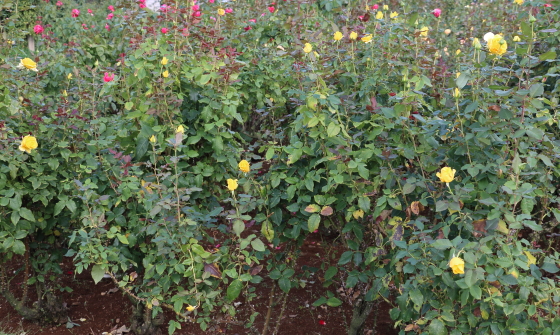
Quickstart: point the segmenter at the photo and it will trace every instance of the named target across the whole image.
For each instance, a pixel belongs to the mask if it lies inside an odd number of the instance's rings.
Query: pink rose
[[[106,82],[110,82],[114,80],[114,77],[115,75],[111,73],[105,72],[103,80]]]
[[[199,17],[203,14],[199,11],[195,12],[193,14],[194,17]]]
[[[108,10],[110,10],[112,12],[116,11],[115,10],[113,6],[111,4],[109,7],[108,5]]]
[[[76,18],[80,15],[80,11],[77,9],[72,9],[71,16],[75,18]]]
[[[233,11],[233,9],[231,8],[226,8],[225,11],[225,13],[232,13]]]
[[[169,31],[168,28],[164,28],[166,27],[162,28],[161,29],[161,33],[164,34],[165,34]]]
[[[256,23],[257,20],[255,19],[249,19],[250,22]]]
[[[275,9],[275,7],[271,6],[269,7],[268,8],[268,9],[270,13],[274,13]]]
[[[57,1],[56,6],[61,7],[63,4],[61,1]]]
[[[105,29],[108,31],[110,31],[110,27],[107,23],[105,26]]]
[[[441,9],[437,8],[433,10],[432,13],[436,18],[439,18],[441,14],[442,10],[441,12]]]
[[[113,13],[109,13],[106,18],[108,20],[112,19],[114,16],[114,14]]]
[[[34,29],[35,34],[41,34],[44,30],[44,28],[40,25],[36,25],[35,24]]]
[[[246,31],[248,31],[252,29],[252,27],[251,26],[247,26],[243,29]]]
[[[371,8],[374,10],[376,10],[380,7],[379,6],[378,4],[374,4]]]
[[[84,23],[83,22],[82,27],[84,30],[88,30],[88,28],[86,24]]]
[[[90,9],[87,10],[88,14],[89,14],[93,16],[93,11]]]

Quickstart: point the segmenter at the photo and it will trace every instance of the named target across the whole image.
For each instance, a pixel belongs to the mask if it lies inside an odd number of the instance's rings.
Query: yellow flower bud
[[[152,135],[149,140],[150,142],[155,144],[157,140],[155,136],[156,135]]]
[[[73,79],[72,78],[72,73],[68,73],[67,78],[69,80]]]
[[[309,43],[305,43],[305,45],[303,49],[304,52],[306,53],[310,53],[312,50],[312,45]]]
[[[227,179],[227,188],[232,192],[234,192],[238,187],[237,179]]]
[[[240,170],[245,173],[251,172],[250,171],[250,165],[248,161],[246,160],[241,160],[238,165]]]
[[[350,39],[352,40],[356,40],[358,36],[358,34],[356,32],[352,31],[349,36]]]
[[[184,134],[184,129],[182,125],[179,125],[176,129],[176,133],[180,133]]]
[[[392,12],[390,15],[390,17],[391,19],[396,18],[399,14],[396,12]]]
[[[372,35],[373,34],[368,34],[361,38],[361,40],[366,43],[372,42],[371,41],[373,37],[372,36]]]
[[[161,65],[167,65],[168,61],[169,60],[165,57],[163,57],[161,61]]]
[[[383,13],[384,12],[378,11],[376,15],[376,19],[383,19],[384,17]]]
[[[166,78],[169,76],[169,72],[167,70],[163,72],[162,75],[165,79]]]

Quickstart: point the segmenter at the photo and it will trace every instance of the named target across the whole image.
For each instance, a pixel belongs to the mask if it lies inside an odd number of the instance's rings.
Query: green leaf
[[[117,234],[117,237],[120,242],[126,245],[130,244],[129,243],[128,240],[125,235],[119,234]]]
[[[327,136],[330,137],[335,137],[340,131],[340,126],[336,124],[333,122],[332,122],[328,125],[327,130]]]
[[[338,263],[339,265],[343,265],[349,263],[352,259],[353,255],[353,251],[347,251],[342,254]]]
[[[134,104],[132,103],[134,102],[128,101],[130,102],[126,102],[125,105],[125,109],[129,111],[131,110]]]
[[[20,216],[25,219],[32,222],[35,222],[35,218],[32,212],[28,209],[24,207],[21,207],[19,211]]]
[[[136,143],[135,158],[138,160],[142,158],[146,153],[147,152],[150,145],[149,144],[149,138],[145,137],[140,137],[140,135],[137,139]]]
[[[227,291],[227,299],[230,303],[231,302],[236,299],[239,295],[243,287],[243,286],[242,282],[238,279],[236,279],[228,286]]]
[[[520,166],[522,163],[518,153],[517,152],[513,160],[512,161],[512,167],[515,173],[518,174],[519,174],[520,170]]]
[[[468,288],[470,293],[475,299],[480,300],[481,298],[482,291],[481,291],[480,287],[476,286],[472,286]]]
[[[312,305],[316,307],[326,303],[327,302],[327,298],[325,297],[320,297],[319,299],[315,301]]]
[[[434,319],[430,324],[428,329],[428,333],[431,335],[447,335],[448,333],[447,329],[442,321],[438,319]]]
[[[55,204],[54,209],[53,215],[55,216],[59,214],[64,208],[66,204],[66,201],[62,200],[60,200]]]
[[[241,234],[245,229],[245,225],[243,221],[244,220],[236,219],[233,224],[233,231],[237,234],[235,235],[240,236]]]
[[[341,305],[342,303],[343,302],[339,299],[335,297],[332,297],[327,300],[327,305],[331,307],[337,307]]]
[[[265,251],[265,247],[263,243],[260,239],[257,238],[252,241],[251,242],[251,246],[252,246],[254,250],[258,251],[263,252]]]
[[[556,59],[557,53],[553,51],[551,51],[544,53],[539,56],[539,60],[543,61],[548,60],[552,60]]]
[[[321,218],[319,214],[313,214],[309,217],[308,222],[308,228],[309,232],[313,232],[317,230],[318,229],[320,224]]]
[[[333,278],[337,273],[339,268],[332,266],[325,272],[324,278],[325,280],[329,280]]]
[[[25,253],[25,246],[23,242],[19,240],[15,240],[12,246],[12,248],[13,252],[17,254],[22,255]]]
[[[530,91],[529,89],[531,98],[532,97],[541,96],[544,92],[544,85],[541,83],[536,83],[532,85],[531,84]]]
[[[77,208],[76,203],[72,200],[67,200],[65,206],[66,204],[66,206],[70,211],[74,213],[75,212]]]
[[[422,293],[419,289],[415,289],[410,292],[410,297],[414,304],[418,306],[422,306],[424,302],[424,297]]]
[[[438,239],[431,244],[431,246],[437,249],[442,250],[448,249],[453,247],[453,244],[447,239]]]
[[[537,157],[541,159],[545,165],[550,166],[548,167],[552,167],[554,166],[549,157],[546,156],[542,154],[539,154]]]
[[[291,283],[289,279],[285,277],[281,277],[278,282],[279,287],[285,292],[288,293],[291,288]]]
[[[275,149],[271,147],[267,150],[267,151],[265,156],[266,160],[270,160],[274,157],[275,151]]]
[[[261,232],[268,242],[272,242],[272,241],[274,237],[274,230],[272,226],[272,223],[268,220],[266,220],[262,223]]]
[[[102,266],[97,264],[93,266],[91,272],[92,277],[96,285],[103,278],[105,274],[105,270],[102,267]]]

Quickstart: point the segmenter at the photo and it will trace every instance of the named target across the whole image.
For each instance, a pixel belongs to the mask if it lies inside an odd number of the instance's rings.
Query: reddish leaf
[[[324,206],[321,210],[320,214],[324,216],[329,216],[333,213],[333,209],[329,206]]]

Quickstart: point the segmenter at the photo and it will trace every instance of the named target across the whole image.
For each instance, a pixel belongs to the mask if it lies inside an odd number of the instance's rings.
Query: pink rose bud
[[[104,75],[103,81],[104,80],[106,82],[110,82],[114,80],[114,76],[116,75],[112,74],[111,74],[107,72]]]
[[[268,9],[270,13],[274,13],[275,9],[275,7],[271,6],[269,7],[268,8]]]
[[[437,8],[433,10],[432,13],[436,18],[439,18],[441,14],[442,10],[441,12],[441,9]]]
[[[166,28],[161,28],[161,32],[162,34],[166,34],[169,30]]]
[[[109,7],[108,5],[108,10],[110,10],[112,12],[116,11],[115,10],[113,6],[111,4]]]

